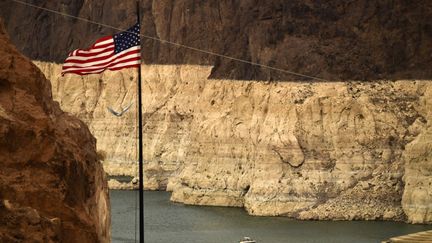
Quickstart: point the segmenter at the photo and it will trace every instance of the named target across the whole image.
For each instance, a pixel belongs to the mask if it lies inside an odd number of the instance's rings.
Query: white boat
[[[239,241],[239,243],[256,243],[256,241],[251,239],[250,237],[244,237],[243,240]]]

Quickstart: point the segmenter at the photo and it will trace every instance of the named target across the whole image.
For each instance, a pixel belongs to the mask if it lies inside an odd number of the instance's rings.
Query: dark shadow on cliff
[[[428,0],[416,0],[412,1],[394,0],[368,1],[364,0],[348,1],[336,0],[324,2],[317,0],[307,2],[299,0],[286,1],[282,0],[258,1],[254,0],[232,1],[176,1],[172,0],[162,1],[141,0],[142,22],[142,34],[252,62],[328,80],[377,80],[382,79],[399,80],[403,79],[432,80],[432,72],[432,2]],[[25,7],[10,1],[0,3],[0,16],[4,17],[11,38],[21,51],[34,60],[62,63],[71,50],[88,47],[98,38],[118,32],[112,29],[56,15],[42,10]],[[166,43],[142,38],[142,52],[144,63],[151,64],[179,64],[210,65],[215,66],[209,78],[220,79],[259,80],[271,81],[286,80],[311,80],[306,78],[295,76],[178,47]],[[38,5],[124,29],[133,24],[135,17],[134,1],[128,2],[119,0],[105,1],[66,1],[70,4],[52,0],[38,1]]]

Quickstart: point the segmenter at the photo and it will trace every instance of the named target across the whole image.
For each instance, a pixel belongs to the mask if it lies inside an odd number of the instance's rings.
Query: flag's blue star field
[[[115,54],[119,53],[134,46],[139,46],[140,44],[140,27],[138,23],[137,23],[126,31],[121,33],[113,35],[115,47]]]

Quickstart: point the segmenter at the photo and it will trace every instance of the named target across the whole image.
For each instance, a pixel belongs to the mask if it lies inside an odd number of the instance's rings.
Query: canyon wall
[[[428,0],[381,0],[377,1],[363,0],[350,1],[338,0],[327,1],[315,0],[222,0],[218,1],[174,0],[155,1],[151,0],[140,0],[142,17],[141,30],[144,35],[266,65],[323,78],[329,80],[432,79],[432,55],[432,2]],[[97,38],[118,32],[118,30],[66,17],[11,1],[1,1],[0,6],[0,14],[5,20],[12,39],[21,51],[33,60],[62,63],[69,52],[77,48],[89,47]],[[222,79],[267,80],[290,80],[302,78],[287,74],[194,51],[143,37],[142,41],[143,59],[147,64],[193,64],[214,66],[210,77]],[[135,1],[113,0],[108,1],[98,0],[89,1],[77,0],[44,0],[31,2],[35,5],[119,28],[126,29],[136,21]]]
[[[10,43],[0,20],[0,184],[0,242],[110,242],[110,204],[105,174],[96,154],[96,140],[82,121],[61,110],[59,104],[52,99],[50,83],[39,69],[13,47]]]
[[[414,131],[419,134],[412,142],[406,145],[403,155],[403,160],[405,164],[405,171],[404,178],[405,188],[402,200],[402,204],[410,222],[419,223],[432,223],[432,210],[431,210],[432,194],[432,124],[430,119],[432,118],[432,105],[431,101],[432,93],[432,89],[427,85],[422,90],[422,95],[419,101],[420,106],[416,107],[420,113],[427,121],[423,126],[419,127],[418,124],[413,125],[411,131]]]
[[[429,182],[431,170],[430,138],[431,126],[431,100],[432,82],[422,80],[376,81],[364,83],[351,81],[320,83],[298,82],[269,82],[209,79],[211,66],[143,65],[144,131],[145,185],[147,189],[167,189],[173,192],[171,200],[189,204],[245,207],[251,215],[280,215],[306,219],[371,219],[404,220],[417,223],[431,222]],[[74,75],[59,76],[60,65],[36,63],[52,80],[55,99],[59,100],[63,108],[76,114],[86,121],[98,140],[98,149],[106,154],[105,168],[112,173],[136,175],[136,148],[135,105],[122,117],[115,117],[106,108],[111,107],[117,110],[136,102],[136,69],[82,77]],[[118,170],[119,162],[124,167]]]
[[[173,191],[172,200],[189,204],[208,205],[243,206],[252,215],[281,215],[305,219],[374,219],[405,220],[415,223],[431,223],[431,144],[430,88],[432,77],[432,27],[429,20],[432,16],[432,2],[427,0],[341,1],[257,0],[233,1],[159,1],[143,0],[140,5],[143,16],[141,32],[145,35],[279,68],[332,80],[328,82],[315,82],[279,72],[209,55],[142,37],[143,70],[145,187],[149,189],[165,189]],[[100,157],[104,159],[104,167],[109,174],[136,175],[136,70],[127,70],[83,77],[68,75],[61,77],[59,64],[72,49],[88,47],[99,37],[112,34],[119,30],[72,19],[8,1],[0,3],[0,15],[6,18],[7,28],[17,46],[38,65],[52,82],[54,99],[58,101],[63,109],[74,114],[84,121],[98,140],[97,147]],[[125,29],[135,22],[134,3],[125,1],[47,1],[40,1],[40,6]],[[107,107],[119,110],[132,104],[132,108],[121,117],[112,116]]]

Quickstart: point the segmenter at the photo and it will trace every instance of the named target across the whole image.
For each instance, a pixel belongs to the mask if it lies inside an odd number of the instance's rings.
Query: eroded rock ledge
[[[38,68],[22,55],[10,44],[0,21],[0,213],[0,242],[110,242],[110,206],[105,174],[96,154],[96,140],[82,121],[62,111],[57,103],[52,100],[51,85]]]
[[[241,81],[235,80],[208,80],[211,67],[193,66],[143,66],[144,91],[145,183],[147,189],[173,190],[172,200],[189,204],[245,207],[251,215],[281,215],[305,219],[367,219],[404,220],[417,223],[431,223],[431,198],[430,188],[432,158],[430,152],[432,82],[423,80],[377,81],[364,83],[351,81],[322,83]],[[98,140],[98,149],[105,152],[107,165],[122,165],[117,173],[134,175],[136,147],[135,108],[120,118],[113,117],[107,110],[108,105],[118,109],[135,101],[135,71],[112,72],[84,77],[73,76],[59,77],[60,66],[38,62],[37,64],[53,81],[54,95],[63,108],[77,115],[87,123]],[[107,166],[108,170],[115,173],[115,167]]]

